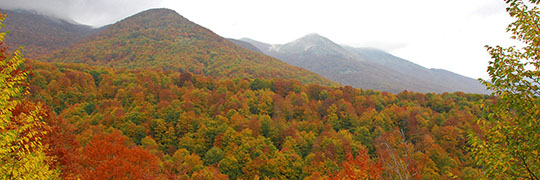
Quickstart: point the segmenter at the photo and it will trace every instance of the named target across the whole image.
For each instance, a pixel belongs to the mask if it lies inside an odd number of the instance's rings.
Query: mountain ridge
[[[325,85],[337,84],[316,74],[299,67],[292,66],[261,53],[255,53],[234,44],[214,33],[208,29],[188,20],[173,10],[162,8],[143,11],[103,28],[101,31],[71,46],[41,57],[40,59],[51,62],[66,62],[83,63],[93,65],[102,65],[120,68],[151,68],[208,75],[208,76],[228,78],[287,78],[296,79],[303,83],[315,83]]]
[[[99,28],[95,28],[48,17],[36,17],[46,19],[49,24],[67,24],[67,32],[52,40],[36,44],[27,43],[25,50],[27,57],[56,62],[73,62],[124,68],[154,68],[209,75],[214,77],[281,78],[294,78],[306,83],[334,84],[328,80],[300,68],[308,69],[332,80],[359,88],[372,89],[397,93],[405,90],[421,92],[447,92],[460,91],[478,93],[486,93],[485,88],[475,80],[452,72],[426,68],[390,54],[373,48],[356,48],[338,44],[319,34],[312,33],[285,44],[269,44],[246,38],[238,40],[223,38],[209,30],[190,21],[173,10],[162,8],[143,11],[112,24]],[[38,33],[32,39],[39,37],[55,37],[42,33]],[[55,26],[49,25],[43,31],[54,32]],[[287,67],[282,61],[301,68]],[[40,16],[34,12],[26,16]],[[266,57],[264,53],[277,59]],[[25,12],[10,12],[20,14]],[[73,29],[80,28],[82,32]]]
[[[372,89],[391,92],[398,93],[404,90],[422,92],[437,92],[435,93],[462,91],[464,92],[485,94],[487,92],[484,86],[474,79],[445,70],[429,69],[375,48],[358,48],[337,44],[326,38],[317,34],[312,33],[298,39],[285,44],[281,44],[273,45],[247,38],[239,39],[250,43],[260,49],[266,54],[275,57],[293,65],[306,68],[323,76],[335,81],[358,88]],[[277,51],[271,47],[279,47]]]

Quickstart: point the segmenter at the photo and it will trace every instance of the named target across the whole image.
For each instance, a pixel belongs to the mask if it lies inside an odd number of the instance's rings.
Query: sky
[[[311,33],[317,33],[328,38],[337,43],[358,47],[371,47],[380,49],[428,68],[444,69],[473,78],[489,78],[486,71],[490,57],[484,47],[486,45],[497,45],[508,46],[517,44],[509,38],[510,34],[506,32],[506,27],[513,21],[505,11],[505,4],[503,0],[341,0],[274,0],[270,1],[252,0],[89,0],[0,0],[0,8],[12,9],[17,8],[34,10],[44,14],[73,20],[79,23],[98,27],[110,24],[149,8],[163,7],[172,9],[192,21],[209,29],[223,37],[234,38],[246,37],[271,44],[284,44]]]

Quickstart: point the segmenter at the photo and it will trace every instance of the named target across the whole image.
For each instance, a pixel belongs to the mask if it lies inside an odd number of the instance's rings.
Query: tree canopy
[[[508,26],[507,30],[513,34],[512,39],[516,39],[523,44],[522,48],[515,47],[486,46],[493,59],[487,69],[491,79],[482,81],[494,94],[498,98],[494,101],[485,102],[484,109],[486,116],[478,121],[481,129],[471,135],[472,150],[478,165],[482,166],[486,178],[493,179],[533,179],[538,180],[540,176],[540,124],[539,120],[540,114],[540,70],[540,12],[538,8],[539,0],[506,0],[507,12],[516,20]]]

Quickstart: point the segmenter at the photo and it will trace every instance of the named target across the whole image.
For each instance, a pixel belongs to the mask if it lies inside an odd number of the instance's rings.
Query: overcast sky
[[[180,14],[194,22],[207,28],[224,37],[238,38],[247,37],[264,42],[276,44],[286,43],[310,33],[317,33],[330,39],[337,43],[360,47],[375,47],[429,68],[437,68],[449,70],[473,78],[487,78],[486,68],[490,59],[483,45],[500,45],[507,46],[513,44],[505,30],[507,26],[512,20],[505,11],[504,0],[331,0],[276,0],[268,1],[246,0],[84,0],[0,0],[0,8],[17,8],[32,9],[45,14],[71,19],[77,22],[97,27],[113,23],[143,10],[158,7],[164,7],[176,10]]]

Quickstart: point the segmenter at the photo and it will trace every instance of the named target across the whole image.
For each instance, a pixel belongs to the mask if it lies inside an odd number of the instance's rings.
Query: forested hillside
[[[59,18],[42,15],[37,12],[22,10],[3,10],[2,8],[1,13],[9,14],[5,21],[6,27],[2,29],[2,32],[11,32],[6,38],[6,42],[11,48],[11,50],[24,46],[23,52],[26,57],[35,58],[59,49],[64,48],[90,35],[99,31],[101,29],[94,29],[89,26],[78,24],[72,21],[68,21]]]
[[[339,178],[347,173],[357,173],[357,177],[377,177],[389,179],[407,176],[422,179],[475,179],[479,174],[467,152],[465,135],[475,127],[472,122],[480,115],[480,103],[485,96],[459,93],[438,95],[405,92],[395,95],[376,91],[355,89],[350,87],[329,87],[317,85],[303,85],[295,80],[238,78],[217,80],[210,77],[173,71],[149,70],[118,70],[78,64],[54,64],[32,61],[34,75],[30,82],[30,92],[33,99],[44,101],[57,116],[49,120],[53,130],[45,139],[50,139],[51,153],[59,158],[54,164],[62,169],[62,177],[79,177],[87,179],[112,177],[105,169],[147,178],[178,178],[183,179],[207,177],[238,179],[268,178],[287,179],[304,179]],[[109,162],[101,165],[93,159]],[[131,174],[132,169],[140,175]],[[350,168],[359,170],[350,172]]]

